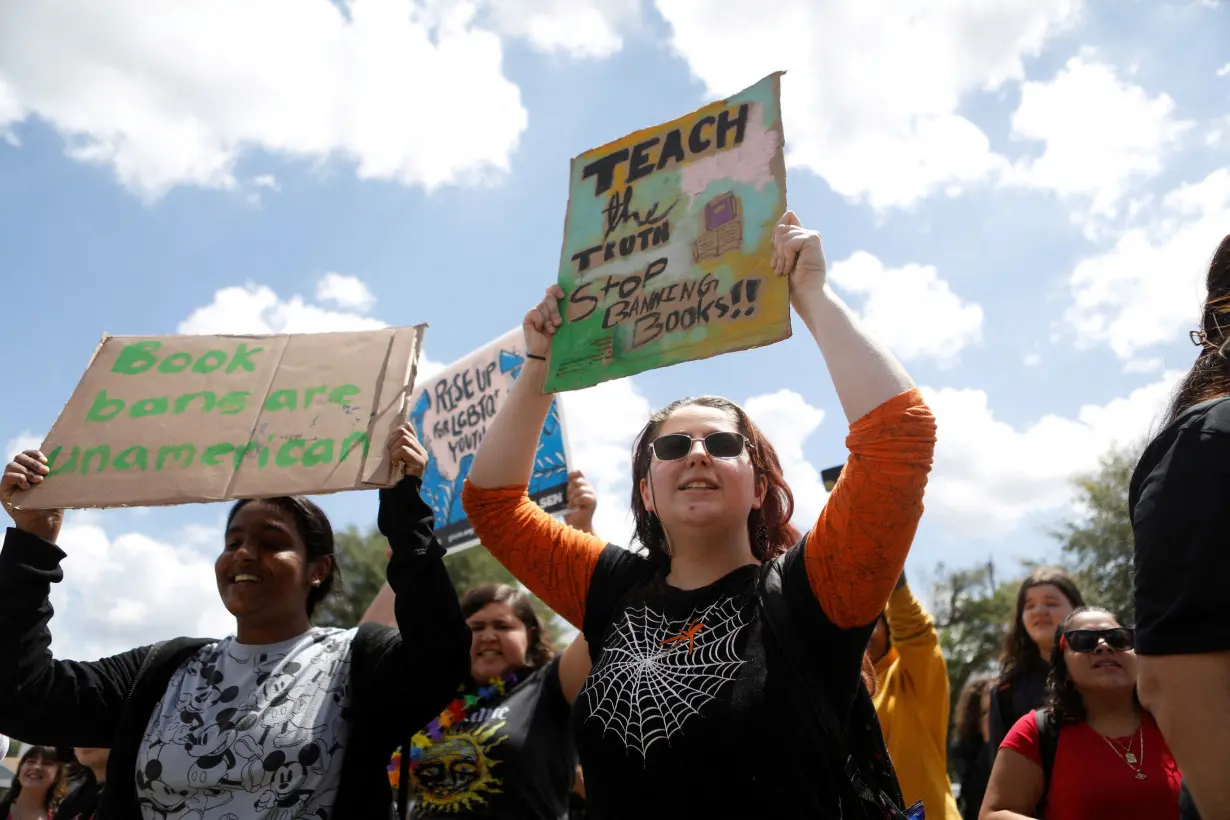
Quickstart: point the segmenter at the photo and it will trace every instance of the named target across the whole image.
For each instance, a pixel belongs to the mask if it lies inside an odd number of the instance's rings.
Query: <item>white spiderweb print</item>
[[[736,639],[746,624],[741,611],[729,597],[679,620],[669,620],[646,606],[625,610],[623,620],[617,623],[604,642],[603,653],[583,687],[592,711],[587,719],[601,722],[604,734],[615,731],[628,751],[637,750],[644,761],[651,746],[680,732],[687,720],[716,698],[725,683],[734,680],[744,661],[736,653]]]

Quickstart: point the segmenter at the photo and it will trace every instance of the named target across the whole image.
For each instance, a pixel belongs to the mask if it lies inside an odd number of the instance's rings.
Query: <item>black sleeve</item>
[[[0,733],[39,745],[109,748],[114,741],[117,720],[136,675],[150,647],[143,647],[93,662],[55,661],[50,653],[51,635],[48,625],[54,612],[49,599],[51,585],[64,579],[60,564],[66,555],[60,548],[24,531],[8,527],[0,556]]]
[[[387,728],[400,742],[428,722],[447,706],[469,674],[471,634],[461,612],[459,600],[443,561],[445,552],[434,536],[434,518],[430,507],[419,497],[420,479],[408,475],[394,488],[381,490],[378,525],[391,544],[392,554],[387,571],[388,581],[395,595],[395,614],[399,629],[386,629],[382,652],[377,653],[370,684],[372,691],[362,693],[364,708],[379,710],[388,717]]]
[[[1132,516],[1135,546],[1135,601],[1137,621],[1137,650],[1142,654],[1182,654],[1215,652],[1230,649],[1230,609],[1227,605],[1227,587],[1230,577],[1230,433],[1196,425],[1179,431],[1162,453],[1150,448],[1137,471],[1144,474],[1139,481]]]
[[[823,682],[830,687],[829,696],[835,704],[852,704],[857,687],[862,685],[863,658],[876,621],[847,630],[833,624],[816,598],[807,575],[803,552],[806,535],[782,558],[783,592],[790,609],[791,621],[800,631],[798,638],[810,652],[829,661],[827,665],[834,673],[822,676]]]
[[[654,564],[645,558],[619,546],[608,544],[602,552],[591,576],[586,596],[586,603],[582,631],[588,645],[591,663],[596,663],[600,655],[606,631],[616,614],[617,608],[633,588],[650,580],[655,572]]]

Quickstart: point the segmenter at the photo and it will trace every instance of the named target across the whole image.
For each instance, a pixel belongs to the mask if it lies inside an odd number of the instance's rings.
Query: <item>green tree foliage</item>
[[[933,616],[939,629],[940,643],[946,660],[950,684],[950,696],[954,714],[958,698],[967,681],[978,674],[995,674],[1007,627],[1013,617],[1018,579],[1001,580],[992,561],[983,565],[962,569],[949,569],[941,564],[935,570],[935,581],[932,592]]]
[[[335,557],[342,572],[343,580],[330,597],[318,606],[314,620],[318,625],[346,628],[357,626],[366,610],[385,583],[386,575],[388,542],[375,527],[364,535],[354,526],[335,535],[336,547]],[[473,586],[488,583],[517,584],[512,575],[482,547],[477,547],[446,555],[445,563],[459,596]],[[561,641],[571,630],[557,615],[534,596],[535,610],[557,648],[562,649]]]
[[[1133,534],[1128,509],[1128,492],[1131,475],[1142,447],[1113,449],[1102,457],[1097,468],[1072,480],[1078,494],[1075,515],[1052,532],[1061,545],[1066,565],[1077,581],[1089,603],[1105,607],[1125,623],[1134,623],[1133,590]]]
[[[342,583],[334,587],[332,595],[318,606],[313,621],[320,626],[351,628],[358,625],[365,611],[385,582],[387,561],[386,554],[388,543],[375,527],[365,535],[352,525],[348,530],[335,533],[335,557],[342,574]]]

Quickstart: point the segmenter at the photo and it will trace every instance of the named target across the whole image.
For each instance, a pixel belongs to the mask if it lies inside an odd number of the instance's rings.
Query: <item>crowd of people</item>
[[[395,430],[386,445],[403,478],[378,494],[377,527],[389,542],[388,581],[356,629],[313,627],[312,613],[339,581],[333,532],[325,513],[304,497],[244,499],[231,506],[215,571],[220,598],[235,620],[235,634],[219,639],[174,638],[88,663],[51,656],[51,584],[63,581],[62,511],[18,509],[12,495],[49,475],[44,454],[26,450],[5,467],[0,498],[12,519],[0,555],[0,732],[27,742],[0,820],[215,820],[431,817],[488,818],[1024,818],[1230,819],[1230,781],[1220,775],[1230,758],[1230,640],[1219,598],[1226,491],[1221,450],[1230,439],[1230,266],[1230,236],[1212,258],[1197,362],[1179,390],[1167,425],[1148,448],[1132,482],[1138,624],[1121,624],[1059,571],[1037,570],[1021,586],[998,675],[969,682],[950,721],[948,677],[935,623],[910,589],[903,567],[919,522],[936,439],[935,418],[903,367],[859,323],[828,285],[820,237],[788,212],[774,230],[773,268],[790,281],[791,305],[816,342],[850,426],[847,463],[817,520],[800,522],[774,446],[740,406],[717,396],[680,399],[650,417],[634,443],[631,463],[635,550],[613,545],[592,530],[594,495],[581,475],[573,474],[567,520],[548,515],[526,495],[536,446],[552,397],[541,388],[564,293],[555,285],[524,318],[527,364],[483,437],[464,489],[462,503],[480,541],[523,586],[484,585],[456,595],[419,486],[429,456],[408,423]],[[577,630],[577,638],[557,654],[525,588]]]

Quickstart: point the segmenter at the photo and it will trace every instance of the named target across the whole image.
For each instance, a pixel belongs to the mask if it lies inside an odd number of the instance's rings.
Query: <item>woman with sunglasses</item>
[[[593,818],[710,816],[783,818],[859,816],[841,753],[828,743],[813,716],[824,711],[851,726],[850,744],[878,745],[877,771],[895,784],[863,679],[867,640],[902,570],[922,509],[921,501],[935,443],[935,421],[909,377],[890,353],[868,335],[827,284],[820,238],[788,211],[774,230],[773,268],[790,279],[791,303],[818,343],[851,426],[847,442],[852,454],[821,516],[804,538],[792,525],[793,499],[772,446],[739,405],[715,396],[676,401],[651,417],[634,444],[632,503],[641,556],[565,526],[541,510],[526,495],[536,441],[552,398],[541,391],[552,337],[560,326],[562,290],[554,285],[524,319],[528,364],[482,440],[463,495],[464,509],[484,545],[551,608],[585,633],[594,666],[574,705],[572,722]],[[776,602],[785,599],[790,619],[789,635],[779,640]],[[816,686],[798,686],[796,672],[814,665]]]
[[[1099,608],[1077,608],[1063,622],[1057,632],[1047,684],[1046,719],[1057,735],[1049,779],[1044,775],[1043,742],[1036,713],[1025,714],[1007,734],[993,768],[980,815],[983,820],[1013,820],[1044,816],[1048,820],[1178,820],[1181,777],[1168,747],[1152,716],[1142,708],[1136,694],[1137,659],[1134,649],[1134,629],[1122,627],[1111,614]]]

